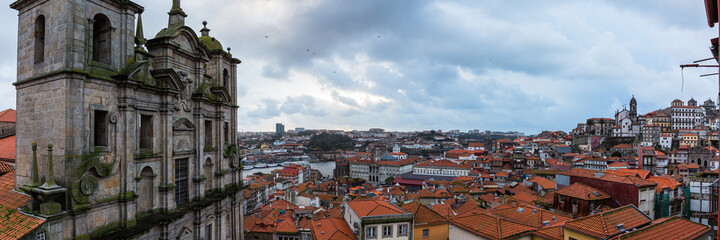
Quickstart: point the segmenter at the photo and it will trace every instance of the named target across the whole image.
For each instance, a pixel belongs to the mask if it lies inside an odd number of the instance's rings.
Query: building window
[[[148,115],[141,115],[140,118],[140,126],[139,147],[142,149],[152,149],[153,147],[153,120],[152,116]]]
[[[204,165],[204,174],[206,178],[205,181],[204,186],[205,184],[205,191],[210,191],[208,190],[212,189],[212,180],[213,176],[212,167],[213,166],[212,161],[210,158],[207,158]]]
[[[41,14],[36,20],[35,25],[34,42],[35,40],[34,47],[34,62],[39,63],[44,61],[45,49],[45,17]]]
[[[375,227],[369,227],[366,229],[367,231],[366,237],[369,238],[375,238],[377,237],[377,233],[376,232],[377,228]]]
[[[213,146],[212,137],[212,129],[213,131],[212,125],[212,121],[206,120],[205,123],[205,145],[210,147]]]
[[[108,131],[108,112],[101,110],[94,110],[93,133],[93,146],[108,146],[108,137],[107,139]]]
[[[229,73],[227,69],[224,69],[223,74],[223,86],[226,87],[230,87],[228,86],[229,80]]]
[[[390,225],[391,226],[383,226],[383,237],[392,237],[392,228],[394,228]]]
[[[44,240],[46,239],[45,234],[45,232],[39,232],[38,234],[37,232],[36,239],[37,240]]]
[[[187,202],[188,200],[188,161],[187,157],[182,159],[175,159],[175,186],[176,184],[175,192],[175,196],[176,206]]]
[[[408,231],[407,227],[409,227],[405,224],[400,224],[402,225],[398,225],[398,235],[400,236],[407,235],[407,229]]]
[[[92,60],[98,62],[105,64],[111,64],[111,38],[112,28],[109,19],[104,14],[99,14],[94,17],[93,30],[93,34],[92,49],[93,51]]]
[[[422,232],[422,237],[426,238],[429,237],[429,229],[423,229]]]
[[[205,231],[206,239],[210,240],[214,239],[212,237],[212,224],[210,224],[206,226]]]
[[[224,141],[225,143],[229,143],[230,142],[229,129],[229,125],[226,121],[224,124],[223,131],[224,129]]]

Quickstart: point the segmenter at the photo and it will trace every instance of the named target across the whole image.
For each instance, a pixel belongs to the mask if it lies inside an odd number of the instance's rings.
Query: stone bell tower
[[[185,23],[186,15],[180,5],[180,0],[173,0],[167,27],[161,30],[151,39],[145,39],[142,24],[143,7],[128,0],[18,0],[10,6],[19,12],[17,89],[16,188],[32,196],[23,212],[47,219],[44,227],[48,239],[242,239],[243,203],[241,166],[237,151],[237,129],[236,70],[240,60],[231,56],[204,26],[201,37]]]

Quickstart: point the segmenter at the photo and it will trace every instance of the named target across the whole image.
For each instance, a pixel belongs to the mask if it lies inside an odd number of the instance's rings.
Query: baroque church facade
[[[615,116],[615,126],[613,130],[613,136],[618,137],[627,137],[636,136],[640,131],[641,125],[639,124],[637,110],[637,102],[633,95],[630,101],[629,105],[630,109],[625,108],[620,111],[616,111]]]
[[[185,24],[186,13],[181,8],[180,0],[174,0],[169,15],[168,26],[150,39],[145,39],[142,24],[143,7],[128,0],[17,0],[10,6],[19,12],[17,71],[17,106],[16,189],[32,196],[22,212],[47,219],[35,232],[49,239],[242,239],[243,218],[242,171],[237,152],[237,65],[241,63],[213,37],[207,27],[202,28],[200,36]]]

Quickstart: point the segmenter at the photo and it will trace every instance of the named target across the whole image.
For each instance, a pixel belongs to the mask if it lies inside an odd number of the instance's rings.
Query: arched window
[[[139,204],[138,208],[139,212],[146,212],[152,210],[154,205],[154,177],[155,177],[151,167],[147,166],[142,169],[140,175],[141,179],[138,185]]]
[[[99,62],[105,64],[111,64],[111,39],[112,27],[109,20],[104,14],[99,14],[94,17],[92,51],[93,49],[93,61]]]
[[[34,62],[39,63],[44,61],[45,49],[45,17],[41,14],[36,20],[35,24],[34,41]]]
[[[223,74],[223,85],[224,87],[228,87],[229,78],[229,74],[227,69],[224,69]]]

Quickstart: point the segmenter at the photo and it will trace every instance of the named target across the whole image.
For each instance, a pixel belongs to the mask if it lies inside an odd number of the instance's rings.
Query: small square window
[[[400,236],[407,235],[408,226],[406,224],[402,224],[398,226],[398,235]]]
[[[429,229],[423,229],[422,232],[422,237],[426,238],[429,237]]]
[[[388,226],[383,226],[383,237],[392,237],[392,233],[393,227],[392,225]]]
[[[376,227],[368,227],[367,230],[367,235],[366,233],[367,238],[376,238],[377,236],[376,229],[377,231]]]

